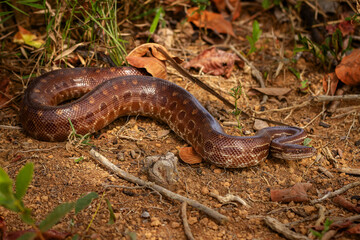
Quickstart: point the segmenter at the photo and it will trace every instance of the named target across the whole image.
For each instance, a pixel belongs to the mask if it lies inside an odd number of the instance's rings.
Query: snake
[[[230,168],[242,168],[256,165],[265,160],[269,154],[277,158],[289,160],[296,160],[314,156],[315,148],[303,145],[303,141],[307,136],[306,132],[301,128],[289,126],[277,126],[260,129],[254,136],[234,136],[226,134],[219,123],[201,104],[191,93],[179,86],[167,80],[145,75],[143,71],[133,67],[118,67],[96,68],[86,67],[79,68],[60,69],[48,72],[30,81],[24,93],[20,111],[20,121],[24,130],[29,136],[42,141],[65,141],[71,131],[71,123],[78,134],[94,133],[103,128],[119,117],[123,116],[138,115],[147,116],[164,122],[179,136],[192,146],[196,152],[205,160],[219,167]]]

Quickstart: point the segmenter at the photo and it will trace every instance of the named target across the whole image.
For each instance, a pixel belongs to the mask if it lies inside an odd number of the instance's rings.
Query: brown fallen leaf
[[[232,18],[231,16],[232,21],[236,20],[240,15],[241,11],[241,1],[239,0],[212,0],[214,3],[218,11],[222,14],[226,16],[227,15],[227,11],[225,10],[229,10],[231,13]]]
[[[329,94],[334,95],[335,92],[337,87],[338,83],[339,80],[345,84],[351,86],[355,86],[360,85],[360,49],[354,49],[349,55],[344,57],[339,65],[335,68],[335,73],[331,73],[324,76],[323,81],[323,88],[325,92],[327,92],[328,86],[328,76],[330,79],[330,90]]]
[[[332,199],[333,202],[348,210],[353,212],[360,213],[360,206],[357,206],[343,197],[344,196],[337,196]]]
[[[274,88],[268,87],[270,88],[253,88],[249,89],[248,94],[251,95],[257,95],[256,93],[260,93],[271,96],[282,96],[287,94],[293,89],[287,88]],[[255,91],[255,94],[254,93]]]
[[[139,68],[145,68],[147,72],[151,74],[152,76],[160,78],[167,79],[167,74],[165,62],[166,58],[163,54],[158,51],[157,48],[158,47],[162,49],[170,55],[177,63],[181,63],[183,61],[179,58],[174,56],[168,52],[166,48],[158,44],[150,43],[146,43],[148,44],[143,44],[137,47],[130,52],[126,58],[130,65]]]
[[[310,183],[296,183],[295,185],[289,188],[285,189],[276,189],[270,190],[271,199],[272,201],[281,202],[292,202],[290,201],[299,202],[309,201],[308,197],[307,192],[312,186],[312,184]]]
[[[191,68],[202,69],[202,71],[208,74],[214,75],[216,76],[223,75],[227,78],[229,78],[233,70],[235,61],[241,61],[235,54],[226,52],[222,50],[220,50],[215,47],[210,48],[205,50],[196,57],[189,61],[184,64],[184,68]]]
[[[192,148],[194,147],[184,147],[179,149],[179,155],[183,162],[190,164],[195,164],[203,162],[202,161],[202,157]]]
[[[231,23],[228,21],[220,14],[207,11],[206,10],[200,12],[198,7],[195,7],[188,9],[187,12],[188,21],[191,22],[200,28],[204,28],[211,29],[219,33],[229,34],[235,37],[236,36],[233,30]]]

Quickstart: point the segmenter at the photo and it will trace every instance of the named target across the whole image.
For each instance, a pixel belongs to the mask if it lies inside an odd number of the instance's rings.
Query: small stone
[[[159,148],[162,146],[160,143],[156,143],[155,146]]]
[[[124,153],[123,152],[119,152],[118,151],[117,158],[119,161],[124,161],[125,159]]]
[[[314,212],[318,211],[317,210],[314,206],[304,206],[303,208],[306,214],[310,215],[311,214]]]
[[[164,137],[170,133],[170,130],[161,130],[157,132],[157,137],[160,138]]]
[[[216,168],[212,171],[217,174],[218,174],[222,173],[222,169],[218,168]]]
[[[211,189],[211,193],[216,194],[214,195],[219,195],[219,194],[218,190],[214,189]]]
[[[218,229],[218,225],[213,222],[214,221],[209,221],[208,225],[211,229],[216,230]]]
[[[172,228],[179,228],[180,227],[180,223],[178,222],[173,222],[170,224]]]
[[[48,196],[42,196],[41,199],[41,201],[43,201],[47,202],[48,200]]]
[[[154,227],[162,225],[161,224],[161,223],[159,219],[154,217],[154,218],[151,219],[151,224],[150,225]]]
[[[53,155],[49,155],[48,158],[52,159],[54,156]]]
[[[205,186],[201,188],[201,192],[203,195],[207,195],[209,193],[209,189]]]
[[[29,143],[33,143],[33,140],[32,139],[28,139],[27,142]]]
[[[148,239],[152,237],[152,233],[150,232],[146,232],[145,235],[146,239],[147,237]]]
[[[255,119],[253,127],[256,131],[257,129],[257,131],[267,127],[269,127],[268,123],[262,120],[256,119]]]
[[[136,152],[133,150],[132,151],[131,149],[130,154],[133,159],[136,159]]]
[[[147,211],[143,211],[141,215],[142,218],[149,218],[150,216],[150,215]]]
[[[223,186],[227,188],[230,187],[230,183],[229,182],[225,182],[221,184],[223,185]]]
[[[192,225],[198,222],[198,221],[197,217],[189,217],[188,222],[191,226]]]
[[[113,176],[109,176],[108,179],[109,181],[114,182],[116,181],[116,178]]]
[[[200,223],[204,225],[208,225],[209,219],[205,217],[205,218],[202,219],[201,218]]]
[[[286,214],[289,219],[291,219],[295,217],[295,213],[291,211],[288,211]]]

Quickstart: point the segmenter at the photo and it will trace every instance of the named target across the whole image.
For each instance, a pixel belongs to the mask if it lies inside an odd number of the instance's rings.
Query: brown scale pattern
[[[238,168],[256,165],[267,157],[270,151],[275,157],[287,159],[299,159],[312,156],[316,149],[300,145],[307,134],[301,129],[294,127],[271,127],[260,130],[255,136],[247,137],[240,137],[227,135],[219,124],[207,111],[194,96],[182,88],[166,80],[143,75],[142,71],[129,67],[120,68],[82,68],[58,70],[42,75],[30,83],[24,95],[20,118],[24,130],[31,136],[37,139],[47,141],[63,141],[67,139],[70,131],[69,118],[73,124],[78,134],[84,134],[98,131],[120,116],[141,115],[153,117],[165,122],[177,134],[187,141],[203,158],[220,167]],[[63,102],[78,97],[80,98],[70,103],[58,105]]]

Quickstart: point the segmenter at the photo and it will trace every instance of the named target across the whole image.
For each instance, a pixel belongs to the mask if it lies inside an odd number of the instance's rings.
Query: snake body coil
[[[237,168],[252,166],[266,159],[270,151],[273,156],[280,158],[293,160],[312,156],[315,150],[310,147],[300,145],[307,135],[302,129],[294,127],[271,127],[260,130],[255,136],[247,137],[241,137],[226,135],[219,124],[199,102],[196,98],[184,89],[166,80],[143,75],[138,69],[128,67],[120,68],[81,68],[57,70],[44,74],[30,83],[24,95],[20,118],[24,130],[31,136],[37,139],[47,141],[65,141],[70,131],[69,118],[78,134],[83,134],[95,132],[104,127],[120,116],[139,115],[154,117],[168,124],[173,131],[188,142],[203,158],[220,167]],[[82,97],[68,104],[58,105],[64,101],[78,97]]]

